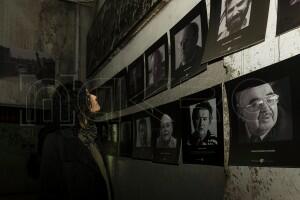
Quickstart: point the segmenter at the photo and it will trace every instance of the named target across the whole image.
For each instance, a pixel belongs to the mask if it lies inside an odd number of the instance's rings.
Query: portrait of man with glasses
[[[252,87],[245,87],[235,93],[236,108],[236,112],[240,121],[240,125],[239,130],[240,133],[239,138],[239,142],[244,143],[257,143],[278,141],[290,139],[292,133],[291,130],[292,126],[291,124],[290,116],[286,110],[286,106],[280,103],[282,96],[274,88],[274,83],[269,83],[259,80],[251,80],[252,84]],[[253,82],[255,84],[253,87]]]

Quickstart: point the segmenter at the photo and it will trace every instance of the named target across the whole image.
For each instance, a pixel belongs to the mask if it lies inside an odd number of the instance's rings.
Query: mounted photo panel
[[[139,57],[128,66],[127,81],[127,86],[128,104],[130,105],[134,105],[140,103],[144,98],[144,55],[142,55]]]
[[[208,68],[206,64],[201,65],[202,58],[206,41],[208,27],[207,20],[207,16],[206,5],[204,0],[203,0],[197,5],[185,16],[170,30],[171,50],[171,87],[174,87],[179,84],[204,71]]]
[[[133,145],[133,158],[145,160],[152,160],[153,154],[153,139],[152,132],[153,126],[152,119],[153,117],[152,110],[147,110],[139,113],[134,114],[133,119],[134,136]]]
[[[218,1],[211,1],[211,9],[209,29],[207,41],[202,63],[208,62],[251,46],[264,41],[267,23],[269,8],[269,0],[222,0]]]
[[[270,166],[300,167],[300,159],[293,155],[300,150],[300,137],[298,133],[300,129],[298,125],[300,122],[300,107],[299,102],[300,100],[298,80],[300,75],[299,64],[300,66],[300,55],[291,58],[272,65],[230,81],[226,83],[226,89],[229,109],[231,133],[230,134],[230,165]]]
[[[182,98],[180,100],[180,106],[182,121],[182,139],[183,163],[195,163],[213,165],[224,166],[224,160],[223,127],[223,117],[222,94],[222,86],[221,84],[205,90]]]
[[[146,84],[146,91],[145,97],[147,98],[152,96],[167,89],[169,66],[168,45],[168,39],[167,34],[165,34],[148,49],[145,53],[146,65],[146,70],[145,68],[146,74],[145,80]]]

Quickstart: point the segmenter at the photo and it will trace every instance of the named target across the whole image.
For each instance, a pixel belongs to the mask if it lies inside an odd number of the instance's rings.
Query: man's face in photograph
[[[171,117],[168,115],[164,114],[161,119],[160,129],[160,133],[162,140],[166,142],[169,141],[170,141],[171,137],[173,133],[173,126],[172,122],[173,124]]]
[[[252,0],[226,0],[225,5],[226,3],[226,25],[230,33],[235,32],[240,30],[242,26],[246,16],[250,2]]]
[[[190,24],[184,28],[182,36],[180,40],[180,46],[179,46],[182,63],[184,64],[192,60],[194,55],[196,52],[197,43],[198,39],[198,32],[196,27],[194,27],[198,25],[194,23],[192,24]]]
[[[277,105],[279,95],[275,94],[270,84],[266,83],[258,86],[243,90],[237,94],[237,100],[240,114],[247,128],[251,135],[260,136],[269,132],[273,128],[277,121],[278,115],[278,109]]]
[[[206,134],[208,130],[208,128],[210,124],[210,115],[209,110],[203,108],[199,108],[201,109],[199,110],[194,121],[194,125],[195,131],[199,132],[202,136],[202,134]]]

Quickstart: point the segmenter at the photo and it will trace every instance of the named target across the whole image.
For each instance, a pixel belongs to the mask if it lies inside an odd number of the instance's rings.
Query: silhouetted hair
[[[86,89],[81,81],[75,81],[73,82],[69,82],[65,84],[58,86],[53,96],[53,106],[52,110],[54,122],[57,126],[79,126],[79,120],[81,120],[79,116],[89,116],[89,109],[90,103],[89,98],[86,92]]]

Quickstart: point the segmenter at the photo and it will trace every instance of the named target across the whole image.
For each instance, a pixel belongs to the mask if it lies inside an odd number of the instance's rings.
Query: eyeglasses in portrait
[[[230,150],[229,165],[266,166],[273,166],[294,167],[300,165],[300,160],[296,157],[292,155],[299,150],[300,136],[297,134],[300,128],[298,119],[300,106],[297,104],[300,100],[298,78],[300,74],[299,68],[300,60],[298,55],[290,58],[231,80],[225,83],[228,102],[230,125]]]

